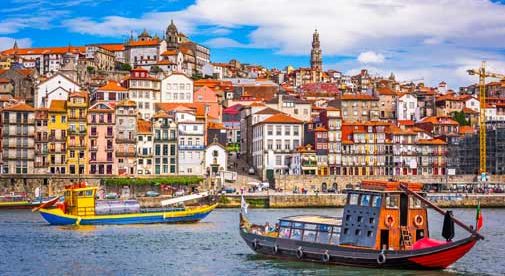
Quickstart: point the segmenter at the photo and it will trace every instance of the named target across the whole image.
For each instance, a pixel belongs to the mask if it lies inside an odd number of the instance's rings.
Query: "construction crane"
[[[487,168],[486,161],[487,157],[486,142],[486,118],[485,114],[486,104],[486,77],[505,79],[505,75],[486,71],[486,62],[482,61],[480,68],[467,70],[469,75],[475,75],[479,76],[479,99],[480,103],[479,124],[479,132],[480,154],[480,166],[481,180],[484,181],[487,179]]]

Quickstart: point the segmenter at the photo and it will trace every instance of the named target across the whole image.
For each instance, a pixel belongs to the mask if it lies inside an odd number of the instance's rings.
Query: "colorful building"
[[[117,169],[116,164],[114,161],[115,156],[114,155],[115,144],[114,137],[115,115],[115,110],[112,104],[102,103],[96,103],[88,109],[88,128],[89,150],[89,174],[108,175],[113,175],[117,174]]]
[[[88,94],[84,92],[75,92],[70,94],[67,103],[67,118],[68,122],[67,149],[67,173],[73,175],[85,174],[88,170],[89,152],[87,140],[87,126]]]
[[[66,100],[52,100],[48,112],[48,123],[47,127],[49,135],[48,140],[48,148],[49,170],[50,174],[66,174],[67,170],[66,163],[67,158],[66,145],[68,129],[67,102]]]

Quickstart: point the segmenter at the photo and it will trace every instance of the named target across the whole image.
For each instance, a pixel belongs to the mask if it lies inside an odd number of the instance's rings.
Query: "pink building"
[[[113,104],[101,103],[96,103],[88,109],[88,130],[90,151],[89,160],[89,174],[108,175],[117,175],[117,167],[114,161],[114,150],[115,146],[114,137],[115,115],[115,111]]]
[[[218,119],[220,122],[222,118],[222,104],[221,106],[222,99],[222,95],[206,86],[203,86],[197,90],[194,94],[194,98],[193,103],[202,103],[207,105],[208,114],[207,115],[214,118]]]

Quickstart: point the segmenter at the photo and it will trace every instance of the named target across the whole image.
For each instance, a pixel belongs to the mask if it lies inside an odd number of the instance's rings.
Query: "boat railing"
[[[171,207],[162,207],[160,208],[141,208],[140,211],[142,213],[162,212],[169,212],[184,211],[187,209],[183,207],[175,207],[177,208]]]

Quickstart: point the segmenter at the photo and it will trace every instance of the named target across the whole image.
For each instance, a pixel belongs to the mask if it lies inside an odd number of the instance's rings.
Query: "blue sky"
[[[477,67],[481,59],[486,59],[494,71],[505,72],[505,7],[498,1],[476,0],[413,0],[409,1],[393,0],[354,0],[200,0],[196,1],[174,0],[0,0],[0,49],[9,48],[16,39],[21,46],[35,46],[80,45],[99,42],[120,42],[125,40],[131,32],[137,34],[145,28],[152,32],[163,33],[170,20],[174,20],[179,29],[196,41],[210,47],[213,61],[221,62],[236,58],[243,62],[281,68],[287,65],[308,66],[312,31],[316,28],[320,31],[325,69],[333,68],[348,73],[358,72],[362,68],[368,68],[373,74],[388,75],[392,72],[401,80],[422,79],[432,85],[444,80],[453,88],[476,81],[466,75],[465,70],[470,67]]]

